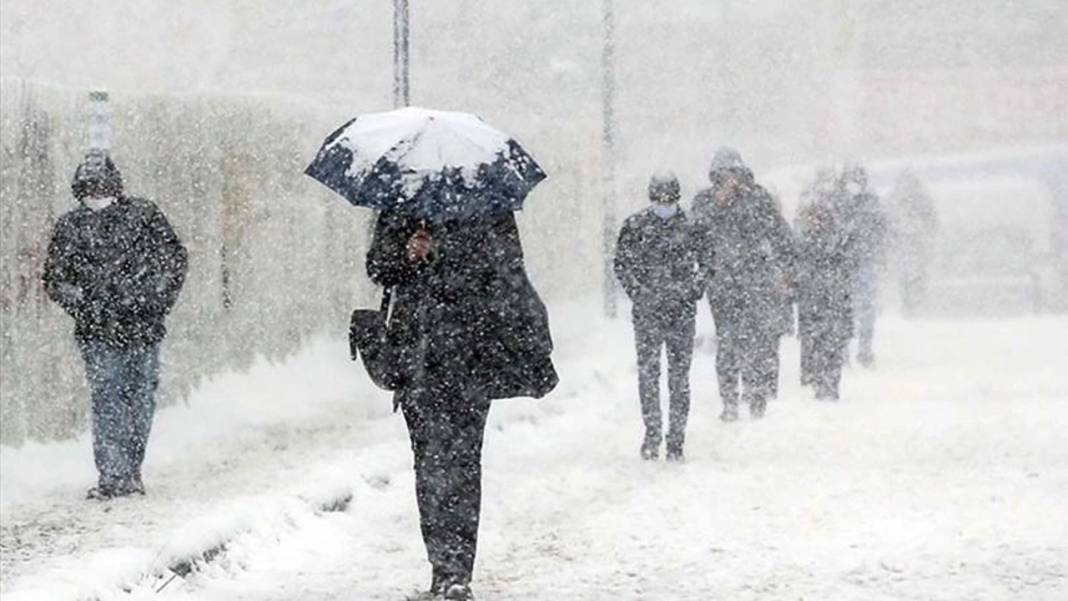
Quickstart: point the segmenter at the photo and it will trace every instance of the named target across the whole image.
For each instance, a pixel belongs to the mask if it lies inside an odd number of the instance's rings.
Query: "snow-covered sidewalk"
[[[1063,371],[1068,325],[1063,318],[992,321],[907,322],[889,319],[879,323],[877,372],[848,371],[841,404],[811,402],[798,388],[796,341],[784,344],[783,393],[762,422],[718,423],[712,354],[697,355],[687,464],[643,463],[636,458],[641,436],[631,340],[627,320],[605,323],[578,306],[554,315],[562,385],[549,399],[496,403],[486,443],[483,523],[475,586],[479,599],[946,599],[1062,599],[1068,589],[1068,375]],[[410,462],[402,420],[388,414],[388,397],[368,388],[337,345],[319,344],[314,361],[299,357],[280,369],[234,378],[233,395],[289,399],[304,410],[244,425],[232,438],[206,437],[198,450],[181,453],[177,430],[168,437],[165,414],[149,456],[153,495],[104,507],[79,501],[74,484],[31,500],[4,501],[4,591],[63,591],[52,584],[92,578],[95,564],[125,551],[128,562],[203,538],[214,524],[241,525],[218,558],[159,594],[180,600],[397,599],[428,580],[416,516]],[[351,491],[355,497],[345,512],[326,514],[293,502],[309,491]],[[155,598],[156,580],[125,580],[129,592],[100,583],[99,599]],[[205,422],[196,410],[211,411],[194,397],[187,428]],[[305,369],[291,369],[302,361],[316,365],[310,379],[293,381]],[[49,516],[76,529],[51,535]],[[13,529],[32,544],[9,547]],[[4,455],[4,487],[8,487],[11,456]],[[16,480],[15,496],[30,485]]]
[[[25,593],[28,599],[76,597],[94,592],[117,591],[150,567],[164,569],[174,560],[209,548],[238,531],[250,529],[250,507],[262,511],[257,519],[272,519],[264,507],[280,508],[301,499],[310,509],[348,491],[348,475],[335,474],[323,460],[333,458],[324,450],[337,443],[349,447],[356,441],[374,441],[378,433],[371,425],[391,412],[357,370],[348,369],[343,342],[319,339],[281,365],[261,360],[244,373],[231,373],[204,383],[192,393],[187,404],[163,409],[158,413],[146,461],[145,479],[150,495],[103,503],[84,501],[84,491],[96,481],[88,435],[69,442],[0,449],[3,470],[0,491],[0,563],[3,594]]]

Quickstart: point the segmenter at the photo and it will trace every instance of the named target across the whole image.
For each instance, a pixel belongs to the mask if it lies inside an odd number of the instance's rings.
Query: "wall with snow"
[[[175,402],[200,378],[250,364],[257,355],[280,356],[296,351],[312,332],[345,332],[349,311],[356,305],[375,306],[377,294],[364,275],[363,259],[370,232],[370,212],[353,207],[301,173],[326,135],[351,115],[338,108],[264,96],[178,95],[112,94],[113,156],[124,175],[128,193],[157,201],[191,252],[190,275],[168,325],[170,334],[164,345],[163,402]],[[72,321],[43,295],[40,279],[53,220],[76,205],[69,191],[70,176],[87,146],[88,92],[5,79],[2,88],[2,167],[0,171],[0,259],[0,442],[67,437],[85,428],[88,407],[82,367],[72,338]],[[588,276],[599,268],[599,239],[582,233],[597,231],[597,216],[583,197],[593,198],[583,167],[544,162],[551,178],[532,195],[520,219],[532,278],[547,298],[566,298],[594,289],[600,280]]]

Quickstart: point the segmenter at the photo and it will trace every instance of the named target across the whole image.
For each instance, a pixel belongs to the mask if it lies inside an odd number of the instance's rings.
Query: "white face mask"
[[[654,204],[651,208],[654,214],[663,219],[668,219],[675,215],[678,211],[678,205],[673,203],[671,204]]]
[[[99,211],[112,205],[117,199],[114,197],[90,197],[84,199],[85,205],[93,211]]]

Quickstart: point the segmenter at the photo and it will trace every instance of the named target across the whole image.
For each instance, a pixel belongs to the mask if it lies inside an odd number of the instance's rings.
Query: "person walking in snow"
[[[176,301],[184,281],[187,265],[187,252],[159,207],[149,200],[125,196],[121,174],[108,155],[93,150],[77,168],[70,188],[80,206],[59,218],[52,233],[43,279],[47,295],[75,319],[75,336],[85,363],[91,398],[91,420],[94,455],[99,476],[97,485],[89,490],[88,498],[103,500],[145,491],[141,472],[155,408],[155,395],[159,379],[159,346],[166,334],[164,320]]]
[[[853,329],[853,306],[851,297],[853,270],[847,231],[841,224],[839,215],[827,204],[816,203],[801,208],[801,238],[798,257],[798,298],[799,330],[803,383],[814,387],[817,400],[838,401],[842,368]]]
[[[840,227],[847,231],[849,236],[852,274],[851,281],[856,333],[858,343],[857,360],[863,367],[873,367],[875,359],[873,349],[874,332],[877,310],[878,282],[884,263],[884,252],[887,224],[879,199],[869,188],[866,169],[859,165],[847,165],[843,170],[841,177],[838,209],[839,213]]]
[[[893,249],[893,255],[898,273],[904,315],[912,317],[919,313],[926,298],[929,276],[939,225],[938,217],[934,201],[917,176],[906,170],[900,174],[888,199],[890,218],[889,236]]]
[[[735,150],[721,147],[715,154],[710,171],[711,187],[701,191],[694,199],[692,212],[703,243],[701,254],[711,261],[713,275],[709,287],[709,298],[716,327],[717,345],[717,372],[723,408],[721,420],[737,421],[739,400],[747,402],[752,417],[763,418],[767,402],[777,387],[774,382],[779,341],[788,326],[782,317],[793,277],[794,242],[792,233],[770,194],[756,182],[752,173]]]
[[[696,306],[705,289],[693,227],[679,204],[681,194],[679,181],[673,172],[653,175],[647,188],[652,205],[627,218],[619,234],[614,261],[615,274],[632,303],[632,316],[637,352],[640,399],[645,432],[640,451],[643,460],[657,459],[663,438],[660,393],[661,352],[666,348],[669,392],[669,425],[666,440],[666,458],[670,461],[682,461],[686,426],[690,404],[690,370],[694,346]]]
[[[372,282],[393,290],[394,303],[389,325],[389,341],[394,348],[402,381],[394,392],[394,404],[403,412],[413,450],[417,500],[422,534],[432,571],[430,589],[417,598],[470,599],[481,507],[481,463],[484,432],[492,400],[525,396],[540,398],[553,389],[558,381],[550,356],[553,347],[546,309],[525,273],[518,229],[513,213],[452,219],[430,223],[389,210],[379,214],[365,266]]]

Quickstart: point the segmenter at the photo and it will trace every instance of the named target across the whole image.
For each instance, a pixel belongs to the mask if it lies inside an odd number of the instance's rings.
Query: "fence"
[[[166,213],[190,252],[190,273],[183,293],[168,322],[170,335],[165,343],[161,402],[174,402],[204,375],[248,364],[258,353],[277,358],[295,350],[311,333],[328,326],[344,327],[346,311],[360,292],[356,261],[364,237],[344,234],[367,230],[362,212],[349,210],[299,178],[310,141],[323,135],[325,119],[307,108],[266,106],[262,102],[230,98],[145,97],[114,99],[114,154],[131,194],[154,199]],[[74,207],[68,181],[86,146],[87,94],[20,82],[6,82],[2,89],[2,166],[0,170],[0,258],[0,441],[7,444],[67,437],[85,428],[87,409],[82,368],[73,344],[71,320],[45,298],[40,281],[51,226],[57,216]]]

